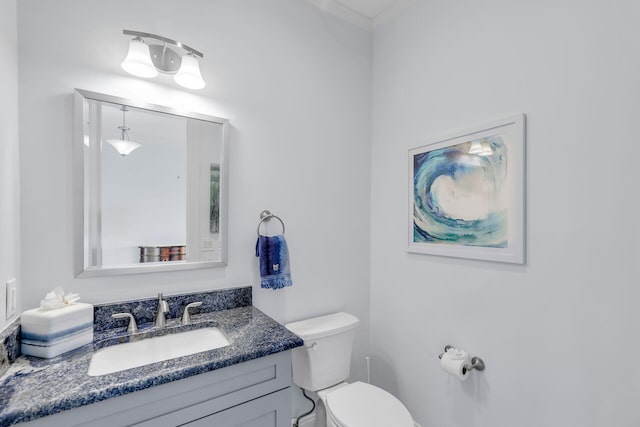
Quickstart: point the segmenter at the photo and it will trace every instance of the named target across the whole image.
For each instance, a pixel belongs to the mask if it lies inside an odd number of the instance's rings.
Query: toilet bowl
[[[285,326],[304,340],[304,346],[292,350],[293,383],[304,389],[316,393],[326,409],[326,427],[413,427],[414,423],[409,412],[403,404],[391,394],[373,385],[361,382],[348,383],[344,382],[349,377],[352,345],[359,319],[348,313],[337,313],[291,323]]]
[[[378,387],[362,382],[355,382],[351,384],[343,383],[326,390],[319,391],[318,395],[325,406],[327,417],[327,427],[414,427],[413,419],[404,405],[394,396]]]

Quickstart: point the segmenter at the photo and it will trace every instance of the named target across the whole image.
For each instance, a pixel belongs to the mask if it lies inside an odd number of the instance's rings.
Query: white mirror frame
[[[74,273],[76,277],[104,276],[161,272],[217,267],[227,266],[228,233],[228,119],[221,118],[138,101],[79,89],[75,89],[74,98],[74,132],[73,149],[74,235]],[[134,264],[121,267],[98,267],[85,265],[84,210],[84,156],[83,107],[85,99],[89,99],[132,107],[220,124],[222,128],[222,151],[220,173],[220,224],[221,256],[220,261],[196,261]]]

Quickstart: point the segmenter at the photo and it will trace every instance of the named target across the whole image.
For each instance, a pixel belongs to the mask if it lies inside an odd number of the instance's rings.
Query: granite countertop
[[[127,341],[130,335],[121,328],[95,332],[93,343],[51,359],[41,359],[24,355],[17,358],[6,373],[0,379],[0,425],[7,426],[30,420],[137,391],[294,348],[303,345],[303,340],[252,305],[194,315],[189,329],[206,326],[217,326],[225,333],[231,344],[225,347],[92,378],[87,372],[94,349],[117,342]],[[183,328],[175,320],[170,322],[161,333],[173,332]],[[141,324],[139,332],[153,335],[159,332],[149,324]]]

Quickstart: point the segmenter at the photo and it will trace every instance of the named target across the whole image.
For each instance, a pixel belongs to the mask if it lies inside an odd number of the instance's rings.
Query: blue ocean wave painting
[[[500,135],[492,136],[418,154],[413,156],[413,189],[414,199],[413,222],[413,241],[417,242],[502,248],[506,248],[508,244],[508,197],[507,174],[507,146]]]

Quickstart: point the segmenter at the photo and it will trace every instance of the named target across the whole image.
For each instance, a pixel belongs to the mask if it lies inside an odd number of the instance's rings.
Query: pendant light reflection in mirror
[[[105,139],[105,142],[108,143],[116,149],[120,155],[124,157],[128,155],[133,151],[141,146],[141,144],[130,140],[129,133],[130,128],[126,127],[126,113],[128,110],[127,106],[122,105],[120,109],[122,112],[122,125],[117,127],[121,131],[120,139]]]

